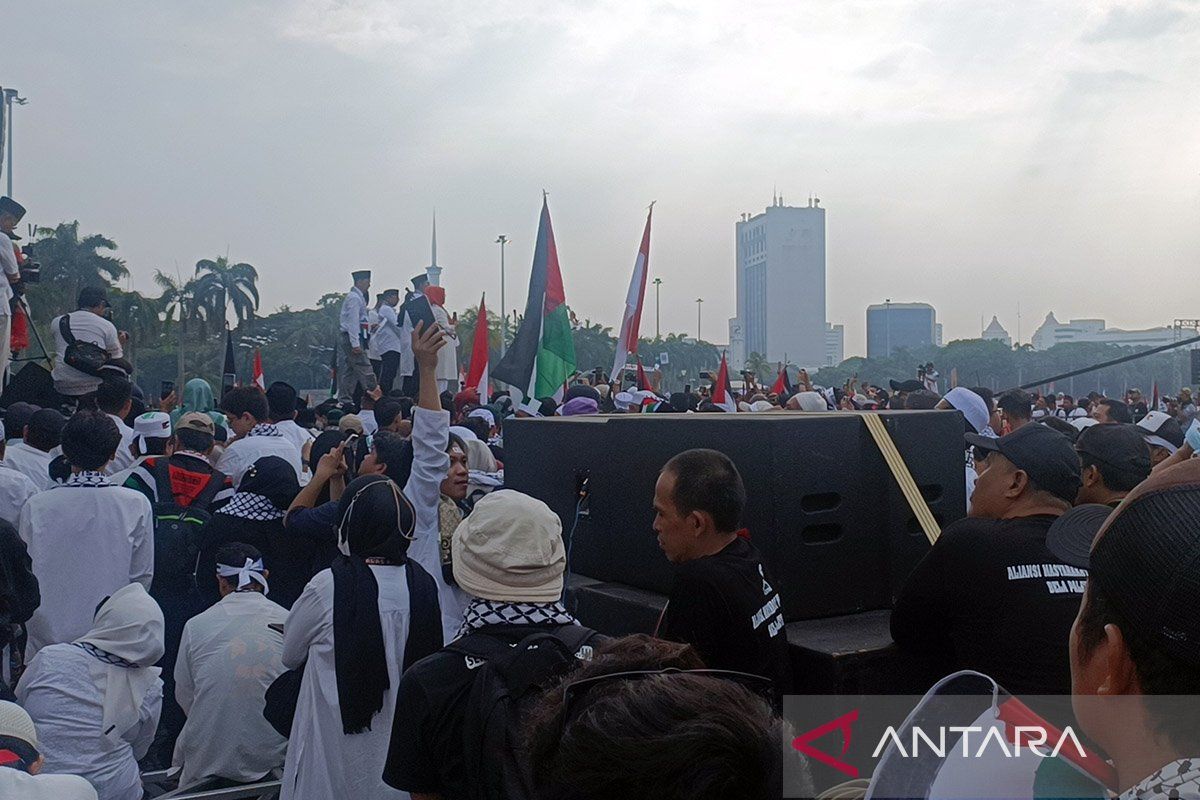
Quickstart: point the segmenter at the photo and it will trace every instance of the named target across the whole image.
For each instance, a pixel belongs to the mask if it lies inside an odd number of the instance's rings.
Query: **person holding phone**
[[[351,273],[354,284],[345,297],[340,311],[339,330],[340,345],[344,356],[344,365],[338,376],[339,402],[351,402],[356,386],[361,384],[364,391],[372,390],[379,384],[366,353],[366,347],[370,338],[367,304],[371,280],[371,270],[360,270]]]

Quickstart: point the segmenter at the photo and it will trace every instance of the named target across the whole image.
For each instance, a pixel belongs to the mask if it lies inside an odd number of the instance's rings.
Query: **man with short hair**
[[[60,447],[61,434],[67,419],[55,409],[40,409],[31,415],[23,433],[23,441],[8,445],[5,454],[5,463],[30,478],[40,491],[56,485],[49,472],[50,464],[56,455],[55,450]]]
[[[79,411],[67,422],[62,435],[63,451],[73,472],[65,484],[32,497],[20,514],[19,531],[28,548],[41,589],[42,603],[28,624],[28,658],[47,645],[73,641],[89,631],[98,602],[122,587],[136,581],[148,589],[154,574],[154,523],[150,503],[136,491],[114,485],[104,471],[120,442],[120,434],[112,420],[100,411]]]
[[[1081,460],[1081,487],[1074,504],[1100,504],[1115,508],[1134,487],[1150,475],[1151,469],[1150,451],[1139,429],[1132,425],[1098,424],[1087,428],[1080,432],[1074,446]]]
[[[114,421],[121,435],[121,442],[113,459],[107,469],[107,473],[111,476],[124,471],[133,465],[134,457],[131,447],[135,436],[134,431],[124,422],[132,406],[132,384],[124,375],[105,375],[96,391],[96,406]]]
[[[364,392],[376,388],[378,382],[365,352],[370,337],[367,310],[367,300],[371,279],[371,270],[359,270],[352,273],[354,284],[346,296],[341,307],[339,322],[339,332],[340,348],[344,357],[342,368],[338,374],[339,393],[338,398],[340,402],[347,403],[352,402],[356,386],[361,385]]]
[[[1150,411],[1136,424],[1150,449],[1151,463],[1155,466],[1175,454],[1185,441],[1184,431],[1174,416],[1170,412]]]
[[[281,630],[289,612],[269,599],[268,571],[257,548],[235,541],[223,546],[215,553],[220,601],[185,624],[175,665],[175,696],[188,718],[176,742],[173,765],[182,768],[178,786],[191,787],[214,778],[246,784],[259,780],[283,765],[287,743],[262,716],[267,689],[284,670],[282,663],[283,639]]]
[[[739,529],[746,495],[740,474],[729,457],[715,450],[696,449],[677,454],[663,467],[656,484],[653,504],[656,514],[653,525],[661,549],[676,568],[670,596],[656,632],[659,637],[692,645],[710,668],[747,672],[770,678],[779,696],[791,691],[792,679],[781,599],[757,549]]]
[[[405,334],[399,322],[397,310],[400,298],[398,289],[387,289],[382,296],[382,302],[378,309],[379,325],[374,335],[374,344],[380,356],[381,368],[379,384],[385,394],[392,392],[400,367],[403,353],[408,349],[408,360],[412,360],[410,336],[412,332]]]
[[[1021,390],[1013,390],[1000,395],[996,400],[996,405],[1000,412],[1002,423],[1009,433],[1014,432],[1032,421],[1033,398],[1027,393]]]
[[[1128,392],[1126,402],[1129,408],[1131,414],[1131,418],[1130,422],[1135,423],[1139,422],[1149,411],[1147,404],[1139,388],[1131,388]]]
[[[414,800],[471,798],[480,781],[498,782],[500,776],[472,774],[484,741],[467,741],[465,730],[476,680],[485,680],[483,664],[503,659],[527,637],[541,633],[552,635],[578,660],[590,659],[597,632],[580,626],[561,603],[566,560],[560,519],[544,502],[512,490],[499,490],[479,500],[473,513],[453,534],[453,568],[456,581],[472,598],[465,613],[459,638],[440,651],[417,662],[402,674],[383,781],[394,788],[411,793]],[[539,684],[553,674],[529,675]],[[495,766],[489,753],[481,770]]]
[[[216,463],[217,469],[229,476],[236,487],[247,470],[259,459],[266,456],[278,456],[287,461],[294,469],[299,480],[303,472],[300,450],[269,421],[270,414],[267,398],[258,386],[244,386],[231,389],[222,398],[221,409],[227,416],[231,429],[238,436],[225,449]]]
[[[1200,737],[1197,733],[1195,700],[1200,691],[1200,593],[1196,589],[1196,565],[1200,558],[1200,462],[1192,460],[1159,470],[1130,493],[1125,502],[1107,518],[1094,539],[1086,529],[1072,546],[1060,548],[1064,560],[1090,575],[1069,640],[1073,704],[1080,729],[1112,759],[1121,800],[1156,800],[1200,797]]]
[[[40,410],[39,406],[23,401],[18,401],[9,405],[3,412],[3,418],[6,440],[10,445],[22,441],[26,427],[33,414]]]
[[[180,417],[163,453],[150,455],[132,469],[123,485],[141,493],[152,503],[173,501],[181,507],[188,508],[195,501],[216,474],[221,484],[207,510],[214,508],[233,495],[232,479],[212,468],[209,459],[214,447],[215,426],[210,416],[201,412],[189,412]],[[160,496],[159,485],[169,486],[171,497]]]
[[[52,373],[55,391],[67,398],[77,398],[96,392],[103,378],[79,370],[66,363],[67,340],[63,333],[63,323],[74,340],[93,344],[105,351],[110,361],[123,358],[123,345],[128,335],[118,331],[108,317],[111,306],[104,287],[87,286],[80,289],[77,302],[77,310],[53,319],[50,326],[56,349],[56,361]]]
[[[11,360],[11,300],[13,296],[13,286],[20,281],[19,267],[14,242],[18,237],[15,233],[15,228],[25,213],[25,208],[8,196],[0,197],[0,243],[0,305],[0,384]]]
[[[1102,424],[1131,424],[1134,420],[1129,406],[1121,401],[1105,397],[1097,400],[1093,408],[1092,417]]]
[[[1066,694],[1069,689],[1069,672],[1064,643],[1079,601],[1086,572],[1064,565],[1046,548],[1047,533],[1056,519],[1070,509],[1081,486],[1079,458],[1065,436],[1041,424],[1029,424],[997,440],[969,433],[965,439],[974,446],[990,452],[973,494],[969,517],[948,525],[906,580],[892,612],[890,633],[901,650],[923,660],[932,677],[968,668],[983,672],[1014,694]]]
[[[309,431],[296,424],[298,392],[287,382],[277,381],[268,386],[265,393],[268,405],[269,422],[287,439],[296,447],[298,452],[303,453],[305,448],[314,438]]]
[[[378,432],[400,432],[404,421],[403,416],[403,406],[396,398],[384,397],[375,403],[374,414]]]
[[[20,512],[27,500],[41,489],[26,475],[13,467],[4,460],[7,443],[4,439],[4,426],[0,423],[0,518],[16,527]],[[0,673],[4,672],[2,666],[0,666]]]

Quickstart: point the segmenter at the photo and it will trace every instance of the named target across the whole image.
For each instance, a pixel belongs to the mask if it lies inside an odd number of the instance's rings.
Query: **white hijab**
[[[88,644],[133,666],[123,666],[96,659],[92,664],[92,675],[104,692],[102,734],[114,741],[119,741],[124,733],[137,724],[143,699],[159,679],[161,669],[153,666],[164,654],[164,620],[162,611],[140,583],[131,583],[115,592],[98,609],[91,630],[76,642]]]
[[[942,398],[955,409],[961,412],[968,423],[981,435],[996,438],[996,435],[989,426],[990,414],[987,404],[981,396],[964,387],[954,387]]]

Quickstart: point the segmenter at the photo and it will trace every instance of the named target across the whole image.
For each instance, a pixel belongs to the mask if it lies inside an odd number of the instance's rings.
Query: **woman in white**
[[[456,393],[459,389],[460,376],[457,358],[458,338],[455,325],[445,308],[445,291],[443,287],[435,286],[427,286],[424,291],[430,302],[435,320],[445,335],[445,345],[438,353],[436,375],[439,392],[450,391]]]
[[[157,727],[162,701],[161,669],[152,666],[164,653],[164,624],[161,610],[139,582],[122,587],[99,605],[91,631],[72,643],[50,645],[37,652],[17,687],[17,698],[37,724],[47,772],[81,775],[91,783],[101,800],[141,800],[143,792],[137,761],[147,752]]]
[[[394,483],[383,476],[363,476],[350,483],[339,502],[339,555],[330,568],[315,576],[295,603],[285,624],[283,663],[288,669],[304,668],[282,782],[281,800],[374,799],[407,797],[383,783],[382,775],[391,733],[395,694],[403,669],[441,648],[443,641],[435,580],[407,552],[415,524],[413,507]]]

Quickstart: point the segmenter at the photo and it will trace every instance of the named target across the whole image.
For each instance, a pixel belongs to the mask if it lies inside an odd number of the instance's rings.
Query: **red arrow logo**
[[[820,738],[833,731],[840,731],[843,739],[840,756],[844,757],[850,746],[852,733],[851,726],[858,718],[859,710],[855,709],[846,714],[809,731],[795,738],[791,744],[794,749],[852,778],[859,778],[859,770],[854,766],[811,746],[812,741]]]

